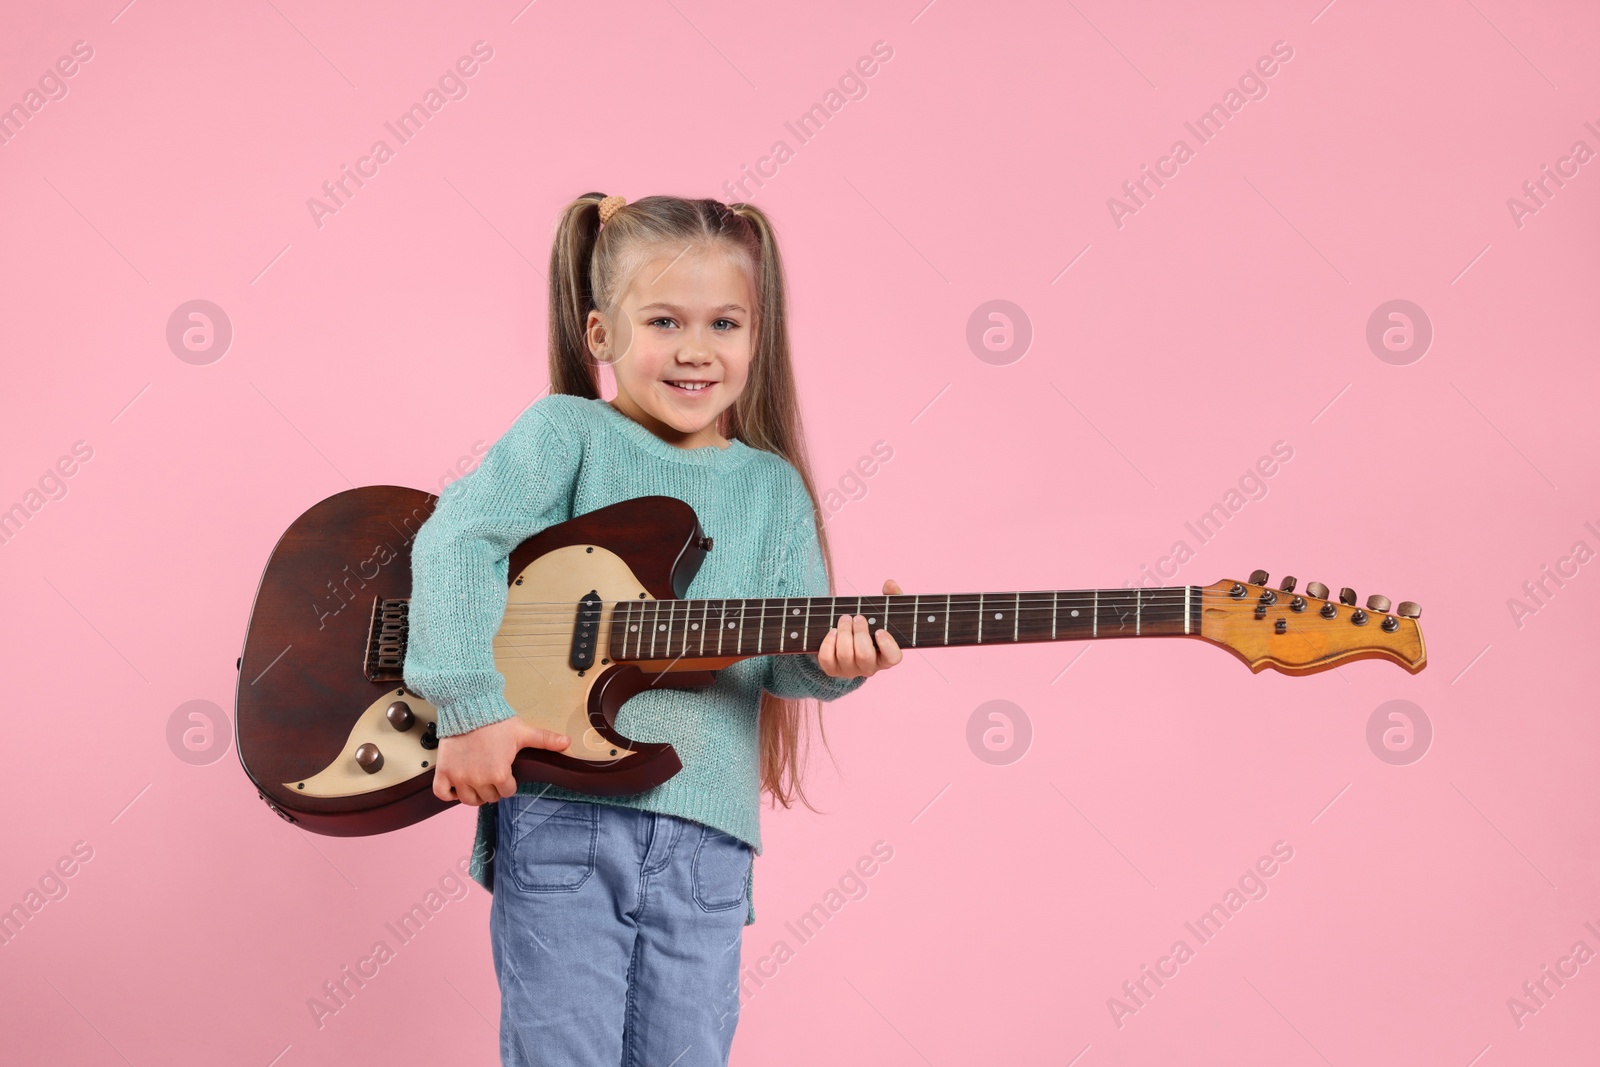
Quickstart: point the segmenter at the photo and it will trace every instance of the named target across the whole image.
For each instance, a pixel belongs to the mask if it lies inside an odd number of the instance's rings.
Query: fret
[[[778,652],[784,648],[784,640],[796,641],[800,647],[797,651],[805,651],[805,641],[800,634],[800,608],[790,608],[789,601],[784,600],[784,613],[782,617],[784,621],[784,629],[778,636]]]
[[[947,647],[949,643],[949,624],[951,596],[948,593],[945,598],[944,629],[943,641]]]
[[[1051,639],[1055,641],[1057,632],[1057,618],[1059,591],[1054,591],[1052,595],[1051,622]]]
[[[917,623],[920,612],[919,603],[920,595],[914,595],[913,606],[913,623],[911,643],[911,647],[916,647],[917,641]]]
[[[1020,597],[1021,595],[1020,591],[1016,595],[1016,599],[1014,607],[1014,617],[1013,640],[1015,643],[1018,639],[1021,613],[1020,608]]]
[[[983,620],[984,611],[983,608],[983,594],[979,593],[977,614],[978,618],[978,623],[976,639],[978,644],[982,644]]]
[[[1140,633],[1142,608],[1141,601],[1142,597],[1141,590],[1136,587],[1135,594],[1135,634],[1137,637]]]
[[[1190,598],[1193,587],[1185,585],[1184,595],[1184,635],[1190,635]]]
[[[705,647],[706,626],[709,619],[709,611],[710,599],[703,601],[702,617],[700,628],[700,638],[699,653],[704,657]]]
[[[908,647],[907,613],[909,612],[914,620],[914,606],[905,600],[904,594],[884,597],[885,605],[883,622],[901,648]]]
[[[777,652],[781,653],[784,649],[784,644],[786,633],[789,628],[789,620],[788,599],[785,597],[779,616],[780,625],[779,632],[779,641]]]
[[[1098,588],[1094,592],[1092,612],[1092,628],[1091,637],[1098,637]]]
[[[889,596],[885,595],[880,595],[875,597],[867,598],[871,603],[865,605],[862,614],[867,617],[869,632],[869,637],[874,637],[873,645],[876,649],[875,633],[888,625]]]

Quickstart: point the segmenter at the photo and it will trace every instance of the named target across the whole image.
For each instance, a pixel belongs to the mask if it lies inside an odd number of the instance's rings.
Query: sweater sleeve
[[[403,671],[406,684],[438,708],[438,736],[452,736],[508,718],[515,713],[504,697],[505,679],[494,663],[492,640],[504,616],[508,590],[508,555],[522,540],[568,517],[582,448],[550,416],[548,397],[530,407],[487,452],[478,468],[443,491],[432,514],[419,530],[411,547],[412,581],[407,648]]]
[[[798,500],[793,506],[795,517],[788,541],[779,557],[778,583],[779,595],[815,597],[830,595],[820,548],[811,498],[797,478]],[[865,678],[840,679],[825,674],[815,653],[768,656],[768,669],[763,688],[779,697],[797,699],[812,697],[825,701],[835,700],[854,691],[864,683]]]

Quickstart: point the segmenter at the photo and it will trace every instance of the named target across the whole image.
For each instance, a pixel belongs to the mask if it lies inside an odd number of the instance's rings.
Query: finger
[[[458,799],[454,792],[453,785],[448,777],[436,769],[433,785],[435,796],[442,801],[449,802]]]
[[[852,677],[859,673],[859,669],[855,636],[855,617],[846,614],[840,616],[836,650],[841,676]]]
[[[857,665],[856,674],[868,675],[876,668],[877,655],[870,627],[865,616],[859,615],[855,617],[854,634],[854,641]]]
[[[558,751],[565,748],[570,744],[570,740],[567,736],[545,728],[530,727],[523,739],[523,747],[532,747]]]
[[[886,628],[878,631],[877,635],[879,654],[878,658],[880,667],[893,666],[899,663],[903,657],[903,653],[898,644]]]
[[[832,677],[838,669],[835,648],[837,630],[830,628],[821,641],[817,655],[819,666]]]
[[[496,790],[499,797],[504,798],[514,795],[517,791],[519,782],[514,777],[508,773],[505,777],[495,783]]]
[[[883,590],[886,595],[901,595],[903,591],[898,584],[892,579],[887,579],[884,584]]]

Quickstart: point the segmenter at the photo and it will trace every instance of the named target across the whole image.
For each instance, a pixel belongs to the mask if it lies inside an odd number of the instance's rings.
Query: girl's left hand
[[[818,662],[825,674],[839,678],[867,677],[901,662],[904,654],[886,627],[871,631],[865,616],[841,614],[837,623],[824,637],[817,654]],[[899,595],[903,591],[893,579],[884,582],[884,595]]]

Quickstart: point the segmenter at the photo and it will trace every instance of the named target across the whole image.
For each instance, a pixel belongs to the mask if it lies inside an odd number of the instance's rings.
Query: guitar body
[[[433,795],[436,708],[404,685],[401,677],[407,604],[411,591],[410,546],[432,509],[436,498],[415,489],[377,485],[346,491],[314,505],[289,527],[270,556],[257,594],[240,666],[236,711],[237,748],[244,770],[277,814],[312,831],[333,836],[370,835],[413,824],[456,804]],[[573,739],[564,753],[524,748],[512,767],[517,780],[546,782],[602,796],[639,792],[667,780],[682,767],[670,743],[637,743],[614,731],[615,714],[629,697],[649,687],[689,688],[712,684],[710,670],[650,671],[608,660],[610,616],[600,613],[590,633],[597,653],[591,668],[574,669],[573,636],[581,600],[598,597],[599,604],[683,597],[704,556],[704,540],[692,508],[673,497],[644,497],[611,505],[548,528],[518,546],[510,555],[507,611],[495,641],[495,663],[506,678],[506,698],[522,719]],[[364,744],[380,757],[361,759]]]

